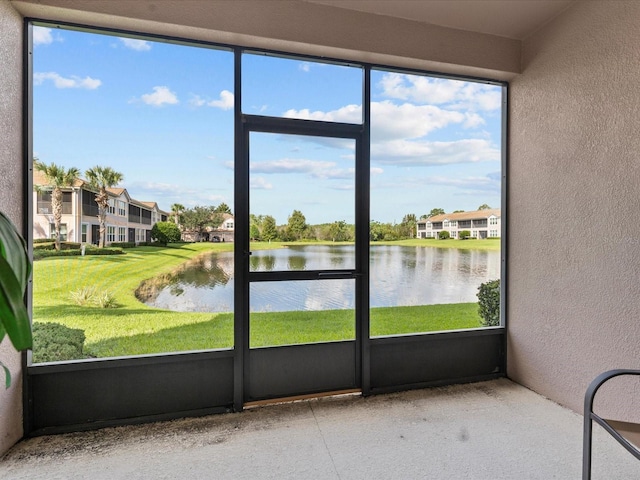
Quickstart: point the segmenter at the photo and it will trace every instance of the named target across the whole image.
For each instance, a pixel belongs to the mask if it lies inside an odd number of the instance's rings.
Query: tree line
[[[331,241],[355,241],[355,226],[342,220],[329,223],[314,225],[308,224],[304,215],[301,211],[295,209],[288,218],[287,224],[278,226],[274,217],[267,215],[250,215],[250,239],[256,241],[299,241],[308,240]],[[382,222],[374,220],[370,221],[370,241],[390,241],[415,238],[416,234],[417,218],[416,214],[405,214],[400,223]],[[420,221],[436,215],[446,214],[443,208],[434,208],[427,214],[420,215]],[[490,205],[482,204],[477,210],[491,209]],[[463,212],[465,210],[457,210],[453,213]]]
[[[292,241],[311,240],[341,242],[355,241],[355,226],[342,220],[316,225],[310,225],[301,211],[294,209],[286,224],[278,226],[274,217],[269,215],[250,215],[250,239],[254,241]],[[46,164],[34,158],[34,168],[43,174],[47,184],[36,188],[51,190],[55,248],[60,251],[60,231],[62,212],[62,189],[70,187],[79,179],[81,172],[76,167],[65,168],[54,163]],[[225,202],[215,206],[197,206],[186,209],[182,204],[176,203],[171,206],[171,219],[180,230],[190,230],[202,235],[210,228],[218,228],[225,220],[224,214],[232,214],[230,207]],[[99,232],[99,247],[104,248],[109,195],[106,190],[123,181],[124,176],[110,167],[96,166],[84,171],[90,185],[96,192],[95,199],[98,206]],[[415,214],[405,214],[400,224],[370,221],[370,241],[411,239],[415,237],[416,233],[417,218]],[[420,216],[420,220],[445,213],[443,208],[434,208],[428,213]],[[477,210],[490,209],[490,205],[482,204]],[[458,209],[454,213],[463,211]]]

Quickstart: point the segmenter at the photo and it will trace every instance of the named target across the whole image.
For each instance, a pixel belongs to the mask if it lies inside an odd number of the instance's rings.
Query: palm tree
[[[182,204],[176,203],[171,205],[171,210],[173,214],[174,220],[176,225],[179,225],[179,215],[184,212],[185,208]]]
[[[62,188],[72,187],[74,183],[80,175],[80,169],[73,167],[67,169],[54,163],[48,164],[41,163],[37,158],[33,160],[35,168],[44,175],[47,185],[43,186],[38,186],[39,189],[51,190],[51,204],[53,215],[53,219],[55,234],[55,249],[60,251],[60,230],[62,215],[63,197]]]
[[[95,200],[98,206],[98,216],[100,224],[99,231],[99,247],[103,248],[105,243],[106,217],[109,197],[106,189],[113,187],[122,181],[124,177],[122,173],[117,172],[110,167],[95,166],[89,169],[85,172],[91,186],[98,191],[95,196]]]

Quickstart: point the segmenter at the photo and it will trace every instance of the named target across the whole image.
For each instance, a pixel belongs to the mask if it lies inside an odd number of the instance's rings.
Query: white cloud
[[[413,101],[424,104],[432,104],[439,105],[448,104],[451,108],[487,111],[500,109],[501,103],[501,90],[499,86],[456,80],[435,78],[423,76],[394,73],[386,73],[379,84],[383,91],[383,95],[392,98],[403,100]]]
[[[480,193],[484,194],[488,193],[499,194],[501,191],[500,174],[498,173],[498,178],[496,179],[494,174],[487,174],[486,176],[472,177],[453,178],[438,176],[426,177],[420,180],[423,185],[427,184],[445,186],[450,186],[464,191],[465,194],[476,194]]]
[[[268,182],[262,177],[258,177],[252,176],[251,179],[250,184],[250,188],[253,189],[262,189],[269,190],[273,188],[272,184]]]
[[[500,150],[484,139],[466,139],[457,141],[439,142],[399,140],[394,140],[382,143],[372,144],[372,159],[378,163],[399,166],[426,166],[469,163],[473,163],[485,161],[500,161]]]
[[[231,110],[234,106],[234,94],[228,90],[224,90],[220,93],[219,100],[214,100],[209,102],[208,105],[214,107],[219,108],[223,110]]]
[[[227,90],[222,90],[219,95],[219,99],[215,100],[207,100],[198,95],[193,95],[189,102],[192,106],[196,107],[207,106],[218,108],[224,110],[229,110],[234,108],[234,94]]]
[[[165,211],[169,209],[171,204],[176,203],[180,203],[188,207],[192,207],[196,205],[214,205],[223,202],[230,203],[224,195],[211,193],[205,189],[200,189],[190,188],[184,185],[172,184],[171,183],[138,181],[126,184],[124,186],[132,197],[141,201],[154,201],[158,203],[159,207]]]
[[[316,179],[342,180],[346,179],[351,180],[355,178],[355,168],[341,168],[337,167],[335,162],[325,161],[317,161],[305,159],[293,159],[285,158],[278,160],[254,163],[250,164],[250,171],[254,173],[273,174],[304,174]]]
[[[309,72],[311,67],[309,62],[301,62],[299,65],[298,69],[304,72]]]
[[[398,105],[390,101],[373,102],[371,106],[372,111],[371,138],[377,142],[388,140],[407,138],[420,138],[435,130],[440,129],[452,124],[465,122],[465,115],[459,112],[447,110],[431,105],[416,105],[408,103]]]
[[[154,86],[153,89],[153,93],[143,94],[140,99],[146,104],[156,106],[161,106],[167,104],[178,104],[179,101],[175,93],[171,91],[168,87],[164,86]]]
[[[77,76],[73,76],[66,78],[54,72],[40,72],[38,73],[34,73],[34,85],[41,85],[47,80],[51,80],[56,88],[64,89],[65,88],[77,88],[90,90],[97,89],[102,84],[101,80],[92,78],[88,76],[83,79]]]
[[[36,45],[51,44],[54,40],[52,33],[52,29],[50,28],[35,26],[33,29],[33,44]]]
[[[291,109],[284,112],[283,116],[286,118],[291,118],[312,120],[351,123],[362,123],[362,108],[358,105],[348,105],[336,110],[327,112],[319,111],[311,111],[308,109],[297,110]]]
[[[119,39],[124,46],[130,49],[137,51],[147,51],[151,49],[151,45],[148,41],[144,40],[127,38],[121,38]]]
[[[476,113],[466,112],[465,115],[465,120],[463,124],[464,128],[476,128],[480,126],[485,124],[485,119]]]
[[[195,107],[200,107],[206,104],[206,101],[203,99],[198,95],[192,95],[191,99],[189,100],[189,104]]]
[[[474,113],[463,113],[456,111],[443,109],[433,105],[416,105],[409,103],[397,104],[386,100],[381,102],[372,102],[371,109],[372,125],[371,138],[377,141],[406,138],[417,138],[422,137],[435,130],[443,128],[451,124],[462,124],[466,127],[475,127],[484,123],[484,118]],[[311,111],[307,109],[286,111],[283,116],[287,118],[305,119],[321,121],[351,123],[360,123],[362,119],[362,110],[360,105],[349,105],[329,112],[317,111]]]
[[[291,159],[285,158],[277,160],[253,163],[249,166],[251,171],[257,173],[275,174],[286,173],[312,174],[324,170],[334,168],[336,164],[333,162],[316,161],[304,159]]]

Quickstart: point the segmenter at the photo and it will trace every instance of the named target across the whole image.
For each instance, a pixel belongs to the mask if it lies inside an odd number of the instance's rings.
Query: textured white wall
[[[601,371],[613,368],[640,368],[640,87],[640,1],[581,1],[523,43],[523,73],[511,84],[511,132],[509,224],[509,344],[508,373],[513,379],[577,411],[582,411],[583,394],[589,382]],[[605,405],[611,416],[624,417],[634,412],[619,394],[628,389],[640,398],[638,385],[616,388]]]
[[[22,16],[5,0],[0,0],[0,210],[9,216],[16,225],[21,226],[23,197],[22,190],[22,108]],[[6,338],[0,345],[0,360],[10,368],[13,380],[10,390],[4,390],[4,374],[0,380],[0,455],[22,437],[22,418],[21,357]]]
[[[321,5],[287,0],[190,0],[168,1],[141,0],[129,1],[97,0],[14,0],[14,5],[23,15],[115,28],[255,47],[369,62],[480,76],[509,78],[520,71],[520,42],[508,38],[453,29]]]

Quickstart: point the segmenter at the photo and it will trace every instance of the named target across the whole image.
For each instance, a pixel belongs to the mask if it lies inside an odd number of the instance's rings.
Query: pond
[[[370,257],[370,307],[400,306],[476,302],[478,288],[481,283],[500,278],[500,251],[490,251],[372,245]],[[191,260],[174,272],[142,285],[136,295],[150,306],[177,311],[206,312],[228,312],[233,310],[233,253],[211,253]],[[277,311],[299,309],[354,308],[354,280],[262,282],[251,284],[251,311]],[[252,271],[349,269],[354,267],[353,246],[309,245],[253,252],[250,261]],[[321,303],[315,299],[325,299]]]

